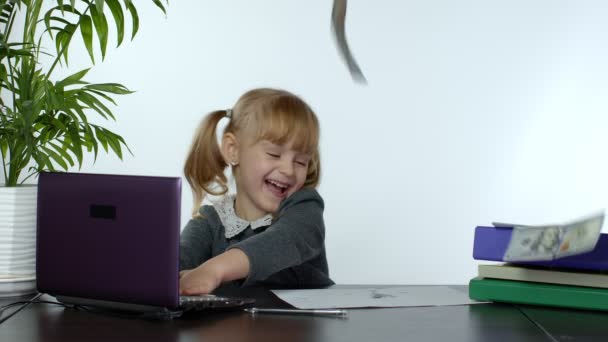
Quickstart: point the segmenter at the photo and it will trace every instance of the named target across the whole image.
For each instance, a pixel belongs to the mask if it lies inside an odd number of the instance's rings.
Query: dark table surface
[[[608,313],[503,304],[483,304],[456,306],[363,309],[350,309],[347,318],[310,316],[260,315],[252,316],[239,310],[189,313],[178,319],[161,321],[116,316],[108,313],[88,312],[47,304],[29,304],[0,325],[0,341],[130,341],[134,340],[183,342],[190,341],[350,341],[564,341],[608,341]],[[238,294],[256,298],[256,307],[290,307],[267,290],[259,289],[248,289]],[[41,299],[53,300],[48,295]],[[466,286],[459,286],[461,290],[466,291]]]

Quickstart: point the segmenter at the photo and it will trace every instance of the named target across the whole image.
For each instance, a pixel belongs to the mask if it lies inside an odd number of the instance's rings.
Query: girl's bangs
[[[317,150],[319,135],[319,128],[317,120],[310,111],[273,111],[271,110],[260,113],[261,118],[255,121],[259,123],[264,123],[264,125],[258,125],[257,130],[257,140],[267,140],[273,143],[280,145],[293,142],[293,149],[300,152],[314,154]]]

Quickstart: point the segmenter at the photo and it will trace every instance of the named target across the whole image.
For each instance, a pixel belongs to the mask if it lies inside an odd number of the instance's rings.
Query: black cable
[[[42,297],[42,293],[40,293],[30,300],[26,301],[20,301],[8,304],[2,307],[0,307],[0,314],[4,312],[4,310],[11,307],[16,305],[23,304],[20,308],[16,310],[7,316],[2,318],[0,318],[0,324],[1,324],[16,314],[30,304],[35,302],[41,295]]]
[[[1,313],[5,310],[16,305],[26,304],[30,302],[31,301],[17,301],[19,302],[14,302],[0,307],[0,313]]]

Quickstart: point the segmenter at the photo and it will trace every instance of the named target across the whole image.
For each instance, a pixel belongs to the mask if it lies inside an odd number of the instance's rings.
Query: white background
[[[606,207],[608,200],[608,136],[608,2],[585,0],[407,0],[348,1],[347,36],[354,54],[369,82],[367,87],[353,82],[338,54],[330,29],[331,1],[261,0],[190,1],[171,1],[166,18],[150,1],[138,1],[142,27],[136,39],[116,49],[109,47],[105,62],[96,64],[86,79],[92,82],[120,82],[137,92],[118,98],[117,122],[103,124],[124,136],[133,153],[122,161],[102,154],[95,164],[87,160],[82,172],[179,176],[196,125],[207,112],[231,107],[243,91],[260,86],[281,87],[300,95],[316,110],[322,124],[322,183],[319,189],[326,202],[326,242],[331,274],[336,283],[463,284],[475,275],[477,262],[471,258],[474,227],[498,220],[536,224],[566,221]],[[90,65],[88,56],[78,43],[71,52],[70,73]],[[184,180],[182,212],[182,225],[188,220],[193,200]]]

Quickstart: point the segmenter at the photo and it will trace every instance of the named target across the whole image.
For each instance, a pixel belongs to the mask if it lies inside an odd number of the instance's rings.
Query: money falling
[[[367,81],[351,52],[346,39],[345,28],[345,23],[347,4],[347,0],[334,0],[332,15],[332,27],[338,48],[340,54],[344,60],[354,81],[363,84],[367,84]]]

